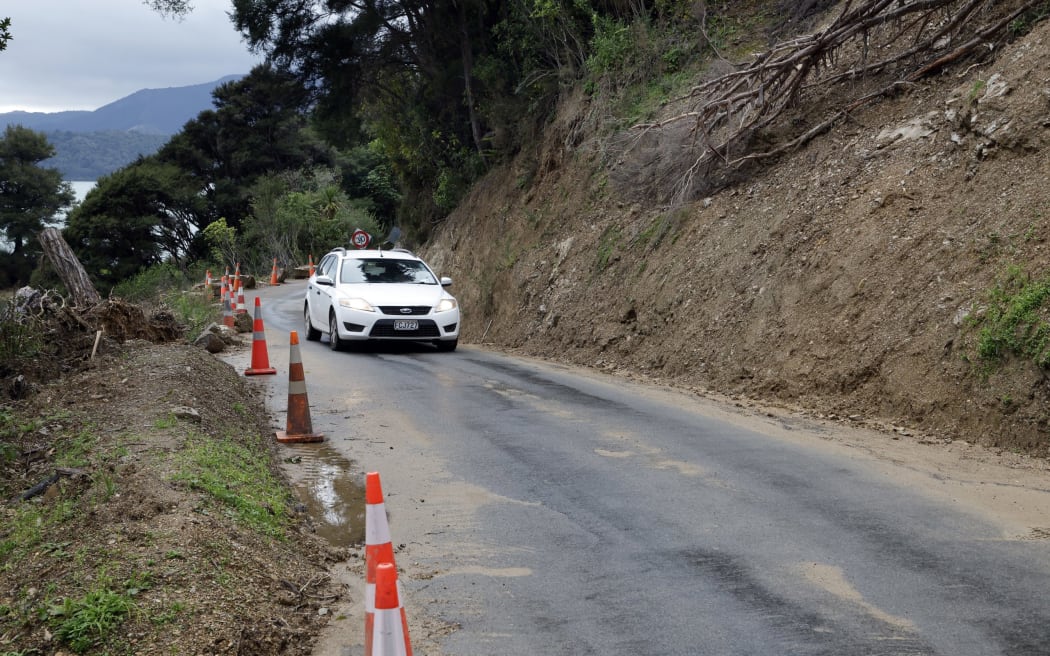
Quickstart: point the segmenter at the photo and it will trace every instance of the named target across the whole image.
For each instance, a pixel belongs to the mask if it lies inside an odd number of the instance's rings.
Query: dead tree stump
[[[71,296],[76,307],[90,307],[101,303],[101,298],[81,264],[66,242],[57,228],[45,228],[40,234],[38,238],[46,255]]]

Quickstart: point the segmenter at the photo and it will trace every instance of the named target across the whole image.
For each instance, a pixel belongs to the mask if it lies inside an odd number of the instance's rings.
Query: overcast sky
[[[93,110],[140,90],[185,86],[211,82],[227,75],[248,73],[261,58],[251,55],[227,16],[232,4],[230,0],[193,0],[194,11],[182,21],[164,17],[145,6],[141,0],[0,0],[0,17],[11,17],[11,39],[0,55],[0,112],[19,110],[49,112],[79,109]]]

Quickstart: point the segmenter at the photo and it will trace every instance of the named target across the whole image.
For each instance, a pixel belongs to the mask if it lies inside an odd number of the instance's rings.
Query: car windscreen
[[[366,283],[398,283],[421,284],[439,284],[436,279],[423,263],[417,260],[411,260],[387,258],[373,258],[371,259],[349,259],[343,262],[340,277],[340,282],[345,284]]]

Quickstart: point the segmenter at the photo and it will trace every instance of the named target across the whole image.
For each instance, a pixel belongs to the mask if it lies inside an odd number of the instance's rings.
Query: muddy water
[[[336,547],[347,547],[363,544],[365,537],[365,499],[364,476],[355,474],[351,470],[351,463],[325,443],[297,445],[295,455],[284,458],[284,469],[291,479],[299,498],[316,528],[317,534]]]

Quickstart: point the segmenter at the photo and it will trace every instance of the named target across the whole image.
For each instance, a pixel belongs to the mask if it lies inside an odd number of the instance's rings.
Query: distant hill
[[[212,82],[189,86],[158,89],[143,89],[92,111],[69,111],[50,113],[16,111],[0,114],[0,126],[20,125],[45,134],[57,151],[56,157],[46,161],[43,165],[58,168],[69,180],[93,180],[119,169],[140,156],[154,153],[202,111],[213,108],[212,91],[219,85],[240,79],[244,75],[231,75]]]

